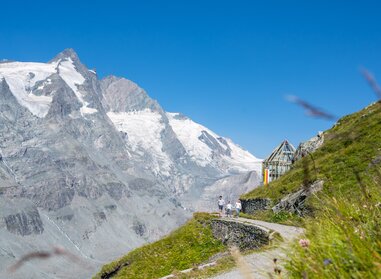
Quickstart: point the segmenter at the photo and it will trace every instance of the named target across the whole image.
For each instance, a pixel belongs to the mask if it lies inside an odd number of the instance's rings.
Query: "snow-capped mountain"
[[[260,160],[253,156],[252,154],[235,144],[231,140],[219,136],[207,128],[195,122],[179,113],[167,113],[170,125],[179,140],[192,160],[198,165],[202,167],[209,165],[219,169],[222,173],[231,174],[235,174],[254,170],[255,171],[260,172]]]
[[[153,174],[169,186],[179,196],[187,192],[191,186],[194,186],[193,180],[202,177],[207,177],[208,185],[210,178],[220,178],[229,175],[254,171],[260,175],[261,169],[261,161],[228,139],[219,136],[207,128],[178,113],[165,112],[156,101],[152,100],[138,85],[126,79],[113,77],[108,77],[101,81],[108,110],[107,114],[117,130],[121,132],[124,137],[129,150],[149,158],[144,165],[151,170]],[[192,208],[192,203],[187,206]]]
[[[216,193],[223,194],[228,191],[230,181],[242,181],[246,185],[241,189],[235,186],[234,196],[258,185],[260,178],[260,160],[228,139],[219,136],[205,127],[178,113],[168,113],[140,87],[127,79],[112,76],[99,80],[95,72],[86,68],[73,50],[67,49],[47,63],[4,62],[0,65],[0,271],[26,252],[49,248],[53,245],[60,245],[84,259],[93,270],[77,266],[68,271],[62,258],[54,259],[44,266],[27,265],[14,277],[49,278],[72,276],[85,279],[101,264],[123,254],[132,248],[162,236],[186,220],[190,213],[183,208],[210,210],[211,205],[204,202],[213,200]],[[231,176],[244,178],[228,180]],[[221,188],[221,179],[227,179]]]

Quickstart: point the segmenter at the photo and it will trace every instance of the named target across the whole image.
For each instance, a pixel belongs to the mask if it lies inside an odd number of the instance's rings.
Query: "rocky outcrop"
[[[39,213],[37,209],[33,209],[35,210],[23,211],[9,215],[4,217],[4,222],[7,230],[12,233],[24,236],[34,234],[42,234],[44,230],[43,224]]]
[[[229,246],[234,246],[238,247],[242,251],[252,249],[257,249],[265,245],[269,244],[269,239],[270,231],[266,228],[238,221],[220,219],[216,219],[211,222],[213,236]]]
[[[140,236],[144,236],[145,235],[147,230],[146,226],[142,222],[138,220],[134,220],[133,227],[134,232],[138,235]]]
[[[296,161],[315,151],[323,145],[324,141],[324,134],[323,132],[319,132],[316,136],[305,142],[301,143],[300,144],[296,150],[294,156],[294,161]]]
[[[313,194],[317,192],[322,190],[323,188],[324,181],[320,180],[315,182],[308,187],[303,188],[296,192],[288,195],[281,199],[281,201],[272,208],[274,213],[278,213],[281,211],[286,211],[300,215],[303,215],[306,210],[305,203],[306,199]]]
[[[254,199],[242,200],[242,211],[247,214],[252,214],[259,210],[264,210],[269,209],[271,202],[271,200],[267,198],[258,198]]]

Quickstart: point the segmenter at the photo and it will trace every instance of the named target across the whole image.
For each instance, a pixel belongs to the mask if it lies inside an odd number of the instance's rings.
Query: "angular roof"
[[[281,144],[274,149],[270,156],[263,161],[263,163],[280,162],[282,162],[287,163],[292,161],[294,157],[295,149],[295,147],[290,143],[286,140],[284,140]]]

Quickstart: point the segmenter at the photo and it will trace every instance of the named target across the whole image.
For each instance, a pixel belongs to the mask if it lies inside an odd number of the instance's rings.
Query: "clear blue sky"
[[[64,48],[74,48],[84,64],[91,68],[95,67],[100,77],[112,74],[125,77],[138,83],[168,111],[182,112],[220,134],[229,137],[258,157],[266,157],[277,144],[285,138],[296,144],[314,135],[317,131],[329,128],[334,123],[305,117],[302,109],[285,101],[284,95],[296,95],[339,116],[359,110],[376,99],[359,73],[359,66],[365,66],[381,80],[381,1],[230,1],[219,0],[215,1],[143,1],[71,1],[5,1],[1,2],[0,33],[0,59],[5,58],[24,61],[48,61]]]

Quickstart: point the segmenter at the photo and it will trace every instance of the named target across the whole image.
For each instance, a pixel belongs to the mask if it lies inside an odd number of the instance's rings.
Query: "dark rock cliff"
[[[16,234],[22,235],[22,236],[34,234],[42,234],[44,230],[43,224],[39,213],[36,208],[28,211],[22,211],[14,214],[8,215],[4,217],[4,222],[6,227],[9,232]]]

